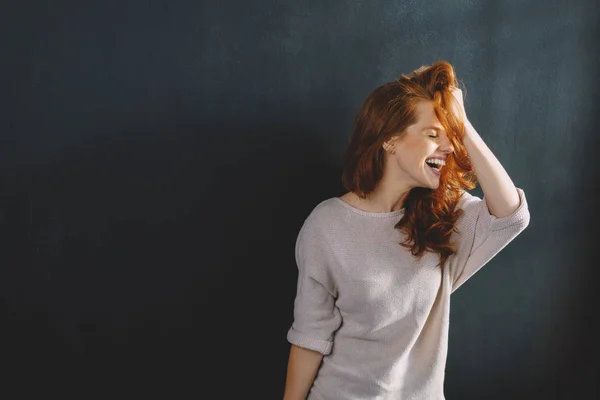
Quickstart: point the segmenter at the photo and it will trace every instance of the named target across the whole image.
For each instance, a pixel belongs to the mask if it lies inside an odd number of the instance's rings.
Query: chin
[[[427,171],[423,171],[421,172],[422,176],[420,180],[418,179],[415,180],[417,184],[412,187],[418,187],[435,190],[439,187],[441,181],[441,177],[433,178]]]
[[[433,178],[429,176],[427,176],[427,181],[426,179],[427,184],[425,187],[429,188],[434,190],[438,188],[440,184],[441,178],[441,176],[437,177],[438,178]]]
[[[434,181],[435,180],[427,179],[429,180],[425,180],[422,184],[421,187],[434,190],[438,188],[440,184],[440,180],[439,179]]]

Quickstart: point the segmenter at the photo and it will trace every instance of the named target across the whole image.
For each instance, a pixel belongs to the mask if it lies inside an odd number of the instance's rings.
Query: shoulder
[[[318,230],[320,231],[325,230],[337,221],[341,219],[341,215],[343,211],[342,207],[340,205],[340,198],[333,197],[322,201],[315,206],[309,214],[304,223],[304,229]]]
[[[322,243],[329,243],[337,241],[346,236],[347,232],[351,229],[351,225],[348,212],[342,203],[343,201],[336,197],[332,197],[319,202],[311,211],[304,221],[300,230],[299,235],[307,239],[317,240]]]
[[[334,221],[339,220],[339,207],[336,198],[329,198],[317,204],[305,219],[298,233],[296,246],[298,251],[308,248],[313,252],[317,249],[326,249],[329,243],[336,240],[339,235],[340,230],[335,227],[340,225]]]

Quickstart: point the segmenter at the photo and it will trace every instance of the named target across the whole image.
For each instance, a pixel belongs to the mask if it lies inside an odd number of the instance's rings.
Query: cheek
[[[405,152],[405,153],[396,159],[399,166],[403,169],[408,171],[417,169],[421,168],[421,164],[423,163],[423,158],[420,152],[414,151]]]
[[[414,146],[408,154],[410,154],[410,157],[415,161],[422,162],[428,157],[435,151],[435,147],[431,146],[431,144],[426,142],[420,142]]]
[[[401,167],[411,169],[424,167],[424,163],[425,159],[435,152],[435,145],[431,142],[419,140],[413,140],[404,142],[405,145],[397,155],[397,162]]]

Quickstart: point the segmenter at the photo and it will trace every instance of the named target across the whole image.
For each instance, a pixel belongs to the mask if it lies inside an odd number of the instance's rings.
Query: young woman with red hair
[[[355,121],[355,127],[346,153],[342,181],[348,192],[340,197],[329,198],[317,205],[304,222],[296,241],[296,260],[299,272],[293,323],[286,337],[291,344],[284,399],[337,400],[367,399],[390,400],[444,400],[443,389],[448,340],[450,295],[527,227],[530,217],[523,189],[516,188],[508,174],[468,120],[453,68],[448,62],[441,61],[423,67],[375,89],[366,99]],[[468,193],[479,183],[485,196],[481,199]]]

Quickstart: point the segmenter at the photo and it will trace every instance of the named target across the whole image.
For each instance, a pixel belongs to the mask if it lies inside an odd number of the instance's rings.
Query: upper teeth
[[[436,158],[432,159],[427,159],[426,162],[436,164],[438,164],[442,166],[445,166],[445,161],[440,159],[435,159]]]

